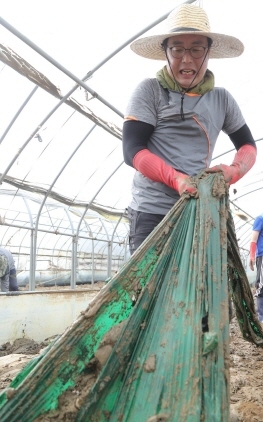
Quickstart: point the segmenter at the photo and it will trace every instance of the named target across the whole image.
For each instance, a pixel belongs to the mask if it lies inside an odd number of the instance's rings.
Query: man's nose
[[[192,57],[189,50],[186,50],[184,55],[182,59],[182,61],[187,63],[192,61]]]

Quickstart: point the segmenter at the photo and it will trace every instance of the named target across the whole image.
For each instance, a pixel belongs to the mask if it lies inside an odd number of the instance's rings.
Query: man
[[[131,44],[131,49],[137,54],[146,58],[166,61],[166,65],[156,73],[156,77],[143,80],[134,91],[127,107],[123,131],[123,151],[125,163],[136,169],[132,190],[132,199],[128,209],[130,224],[129,247],[132,254],[160,222],[184,192],[192,196],[198,196],[197,188],[190,178],[205,170],[209,173],[221,171],[227,183],[234,184],[249,171],[256,161],[256,144],[237,103],[228,91],[214,86],[214,75],[208,68],[209,58],[227,58],[236,57],[242,54],[244,47],[241,41],[231,36],[211,32],[207,15],[203,9],[195,5],[185,4],[170,13],[166,21],[166,30],[161,34],[138,39]],[[222,164],[209,168],[217,139],[221,130],[227,134],[237,150],[231,165]]]
[[[16,269],[13,257],[10,251],[2,247],[0,247],[0,270],[1,290],[2,292],[15,291],[19,291],[18,287],[16,275]]]
[[[257,309],[259,321],[263,323],[263,269],[262,265],[263,249],[263,214],[262,214],[256,218],[254,222],[253,227],[250,246],[250,260],[249,265],[251,270],[254,271],[254,266],[256,262],[257,273],[256,276],[256,291],[255,295],[257,302]]]

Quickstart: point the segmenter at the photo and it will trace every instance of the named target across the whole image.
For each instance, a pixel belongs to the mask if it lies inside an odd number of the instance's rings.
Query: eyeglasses
[[[209,48],[207,47],[199,46],[195,46],[189,49],[179,46],[175,46],[169,47],[168,46],[166,47],[170,50],[173,57],[178,59],[183,57],[186,53],[186,51],[189,51],[191,56],[196,59],[202,58],[204,56],[206,48],[207,49]]]

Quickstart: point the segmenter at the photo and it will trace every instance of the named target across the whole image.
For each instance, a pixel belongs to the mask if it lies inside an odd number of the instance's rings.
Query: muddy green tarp
[[[227,422],[229,415],[229,287],[241,331],[245,339],[263,347],[263,333],[256,315],[250,287],[240,259],[228,197],[228,190],[221,174],[210,175],[202,174],[195,179],[200,193],[197,199],[183,196],[160,224],[118,273],[105,286],[78,319],[39,357],[33,360],[13,381],[0,397],[0,422],[23,422],[56,420],[92,422],[162,422],[166,421],[175,422]],[[74,410],[64,411],[62,398],[70,391],[75,391],[81,383],[83,388]],[[90,383],[89,389],[83,387],[83,380]],[[203,322],[206,316],[208,321],[205,327]]]

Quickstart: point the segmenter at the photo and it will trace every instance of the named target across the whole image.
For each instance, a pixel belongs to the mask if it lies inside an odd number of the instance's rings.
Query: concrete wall
[[[15,339],[22,338],[26,338],[41,342],[47,338],[57,335],[62,334],[68,326],[75,321],[82,311],[86,309],[89,303],[98,292],[87,291],[82,289],[81,291],[65,290],[58,292],[49,291],[47,292],[24,292],[0,293],[0,318],[1,322],[0,339],[0,345],[7,342],[13,343]]]

